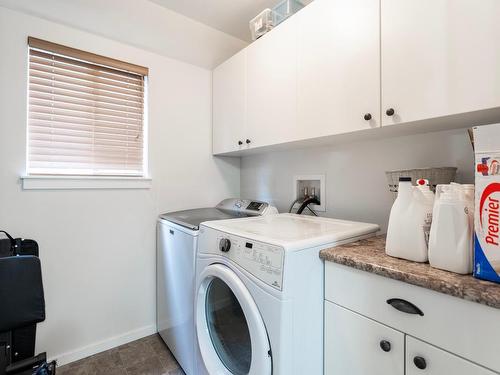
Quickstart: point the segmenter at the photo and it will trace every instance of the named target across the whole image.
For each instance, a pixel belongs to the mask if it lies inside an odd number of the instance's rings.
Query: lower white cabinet
[[[406,336],[406,375],[443,375],[447,374],[460,375],[494,375],[494,373],[452,354],[409,336]]]
[[[500,335],[500,310],[364,271],[331,262],[325,262],[325,339],[324,366],[326,375],[348,374],[353,375],[393,374],[404,375],[489,375],[500,374],[500,358],[497,340]]]
[[[404,334],[400,332],[327,301],[325,305],[325,375],[347,374],[352,375],[399,375],[404,373]]]
[[[495,375],[495,373],[455,355],[424,342],[328,301],[325,302],[325,375],[336,375],[340,374],[359,375],[441,375],[447,374],[460,375]]]

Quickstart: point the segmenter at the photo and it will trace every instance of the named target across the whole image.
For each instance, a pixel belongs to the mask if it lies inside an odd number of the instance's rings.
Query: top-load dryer
[[[379,229],[378,225],[315,217],[289,214],[281,214],[261,217],[210,222],[201,224],[196,266],[196,291],[195,316],[198,347],[197,374],[252,375],[321,375],[323,371],[323,317],[324,295],[324,266],[319,257],[319,250],[373,236]]]

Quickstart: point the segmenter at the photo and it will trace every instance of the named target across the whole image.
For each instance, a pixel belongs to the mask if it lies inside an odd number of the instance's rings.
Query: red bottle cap
[[[489,169],[487,165],[485,164],[478,164],[477,167],[477,172],[482,173],[488,173]]]

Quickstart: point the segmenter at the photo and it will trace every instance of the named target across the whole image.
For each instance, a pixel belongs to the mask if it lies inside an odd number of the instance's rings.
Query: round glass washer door
[[[196,311],[198,343],[203,361],[208,372],[212,374],[237,375],[270,375],[272,371],[272,361],[267,333],[260,313],[248,290],[238,276],[226,266],[219,264],[215,264],[207,267],[202,274],[197,296]]]

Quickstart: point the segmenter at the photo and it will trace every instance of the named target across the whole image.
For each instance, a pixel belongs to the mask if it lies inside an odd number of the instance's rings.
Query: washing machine
[[[159,217],[157,227],[157,330],[187,375],[196,375],[195,358],[195,338],[193,312],[194,308],[195,266],[195,261],[200,223],[208,220],[227,220],[237,218],[258,216],[277,213],[277,209],[265,202],[240,199],[227,199],[219,203],[216,207],[195,209],[166,213]]]
[[[196,260],[196,275],[195,319],[197,342],[197,374],[224,375],[323,375],[323,318],[324,296],[324,265],[319,256],[319,250],[373,236],[380,229],[377,225],[324,218],[286,214],[202,223]]]

